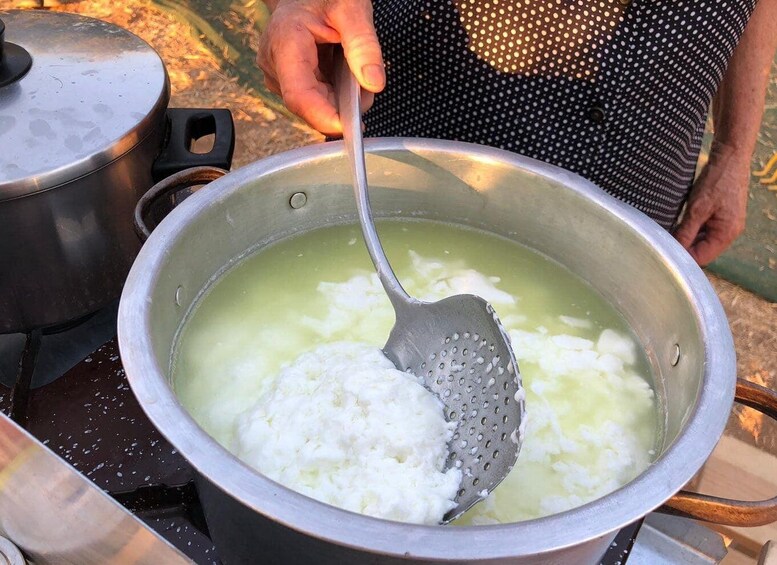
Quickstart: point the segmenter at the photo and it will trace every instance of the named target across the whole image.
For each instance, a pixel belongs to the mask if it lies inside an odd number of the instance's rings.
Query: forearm
[[[717,147],[740,155],[749,161],[754,149],[762,118],[771,62],[777,49],[777,32],[774,25],[777,20],[777,0],[760,0],[733,55],[713,103],[714,139]]]

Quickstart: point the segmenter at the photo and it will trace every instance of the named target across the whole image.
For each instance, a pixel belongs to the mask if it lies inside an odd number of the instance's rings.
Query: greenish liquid
[[[348,314],[339,319],[330,297],[320,290],[319,283],[344,283],[359,275],[365,282],[374,271],[357,226],[332,226],[288,239],[250,256],[222,276],[200,300],[180,333],[174,364],[174,387],[181,402],[206,431],[228,448],[232,447],[234,419],[253,405],[282,366],[323,342],[358,341],[383,346],[394,321],[390,304],[382,293],[363,293],[357,285],[338,299],[346,301]],[[537,424],[533,440],[531,420],[518,465],[498,491],[504,491],[488,509],[483,503],[476,506],[489,520],[512,521],[536,517],[597,498],[634,478],[648,463],[656,439],[657,415],[648,384],[649,364],[639,347],[636,359],[616,382],[597,373],[580,373],[548,378],[539,359],[529,360],[517,346],[515,352],[527,391],[527,413]],[[630,337],[632,333],[618,312],[586,284],[562,266],[514,242],[484,232],[428,221],[388,221],[379,223],[380,238],[396,274],[410,295],[422,298],[432,284],[446,284],[445,273],[469,269],[499,279],[493,286],[517,298],[516,304],[493,304],[508,329],[536,333],[541,326],[548,335],[565,334],[595,341],[605,328]],[[443,264],[439,281],[421,280],[410,251]],[[596,451],[595,441],[579,439],[604,432],[629,436],[629,446],[605,445],[605,455]],[[606,477],[596,475],[613,460],[637,449],[642,453],[633,464],[619,467]],[[587,321],[589,327],[573,327],[561,320],[561,315]],[[533,393],[532,384],[545,379],[548,393]],[[552,422],[541,425],[549,405],[553,405]],[[545,448],[557,439],[561,447],[549,451]]]

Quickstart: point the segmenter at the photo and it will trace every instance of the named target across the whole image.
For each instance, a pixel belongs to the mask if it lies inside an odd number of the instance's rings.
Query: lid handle
[[[19,80],[29,71],[32,63],[32,58],[28,52],[21,46],[11,43],[5,41],[5,23],[0,19],[0,88],[6,86]]]

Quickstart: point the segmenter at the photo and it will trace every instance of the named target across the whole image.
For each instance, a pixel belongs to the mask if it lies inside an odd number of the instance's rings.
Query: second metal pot
[[[26,331],[68,322],[100,309],[117,298],[139,246],[131,225],[135,203],[153,183],[176,171],[196,165],[230,166],[234,141],[233,124],[229,110],[168,109],[169,83],[163,61],[149,45],[129,32],[106,22],[71,14],[43,11],[0,11],[5,29],[0,74],[9,81],[0,88],[0,334]],[[213,149],[204,155],[189,152],[191,140],[215,133]],[[10,72],[26,67],[12,64],[20,57],[31,63],[25,72]]]

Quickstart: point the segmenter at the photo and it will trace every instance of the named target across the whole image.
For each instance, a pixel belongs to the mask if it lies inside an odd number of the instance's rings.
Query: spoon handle
[[[336,46],[334,57],[335,79],[335,92],[339,114],[343,129],[343,138],[352,173],[359,218],[365,243],[380,280],[396,311],[414,302],[401,285],[393,271],[384,252],[375,227],[369,200],[366,168],[361,126],[361,111],[360,107],[361,87],[349,67],[340,46]]]

